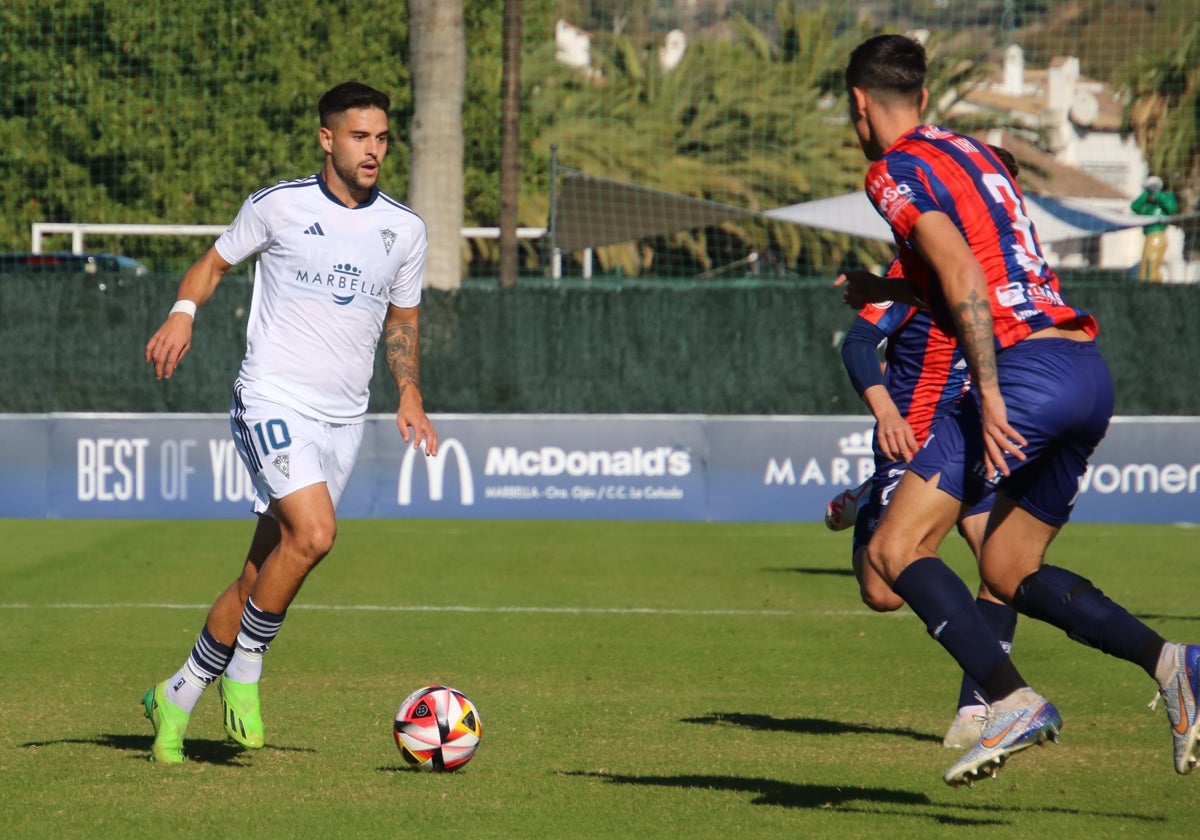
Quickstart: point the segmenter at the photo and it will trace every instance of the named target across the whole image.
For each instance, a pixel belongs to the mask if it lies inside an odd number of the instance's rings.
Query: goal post
[[[71,253],[78,254],[84,253],[85,236],[90,233],[97,234],[118,234],[152,236],[218,236],[226,229],[227,225],[114,223],[72,223],[36,222],[31,224],[31,251],[35,254],[43,253],[45,236],[53,234],[68,234],[72,237]]]
[[[152,236],[218,236],[227,229],[227,225],[127,223],[47,222],[36,222],[31,224],[31,251],[35,254],[43,254],[45,239],[48,235],[71,235],[71,253],[80,254],[85,252],[85,237],[89,234]],[[486,239],[499,237],[499,227],[463,227],[460,234],[465,238]],[[516,232],[519,239],[538,239],[546,235],[546,227],[519,227]]]

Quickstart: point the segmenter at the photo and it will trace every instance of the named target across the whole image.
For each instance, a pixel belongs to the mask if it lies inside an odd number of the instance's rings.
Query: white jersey
[[[375,355],[389,303],[408,309],[419,305],[427,241],[424,223],[414,212],[376,189],[370,201],[351,210],[332,195],[319,174],[302,179],[282,182],[254,193],[246,200],[233,223],[215,242],[216,251],[229,263],[236,264],[258,254],[247,332],[247,348],[238,377],[257,394],[288,406],[309,417],[332,423],[357,422],[367,411]]]

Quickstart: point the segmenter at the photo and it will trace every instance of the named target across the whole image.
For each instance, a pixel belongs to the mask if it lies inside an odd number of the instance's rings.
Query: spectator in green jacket
[[[1139,282],[1162,282],[1162,264],[1167,245],[1166,223],[1159,221],[1144,226],[1145,240],[1138,278]],[[1142,193],[1131,203],[1132,210],[1141,215],[1159,217],[1175,215],[1178,211],[1177,199],[1172,191],[1164,189],[1163,180],[1157,176],[1151,176],[1145,180]]]

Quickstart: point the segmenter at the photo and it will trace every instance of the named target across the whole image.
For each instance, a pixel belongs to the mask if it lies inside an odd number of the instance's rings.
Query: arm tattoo
[[[997,377],[994,343],[994,327],[988,300],[973,292],[963,301],[953,306],[953,315],[962,351],[978,387],[990,387],[996,385]]]
[[[401,397],[409,384],[419,390],[419,345],[417,328],[412,325],[399,325],[388,328],[385,338],[385,351],[387,368],[395,381]]]

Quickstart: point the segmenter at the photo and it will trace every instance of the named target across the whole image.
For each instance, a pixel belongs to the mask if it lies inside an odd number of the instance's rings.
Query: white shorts
[[[257,396],[239,380],[235,383],[230,412],[230,426],[237,450],[252,479],[258,493],[253,506],[255,514],[269,513],[270,500],[283,498],[305,487],[321,482],[325,482],[335,509],[344,491],[357,459],[364,432],[364,423],[333,424],[306,417],[293,409]]]

